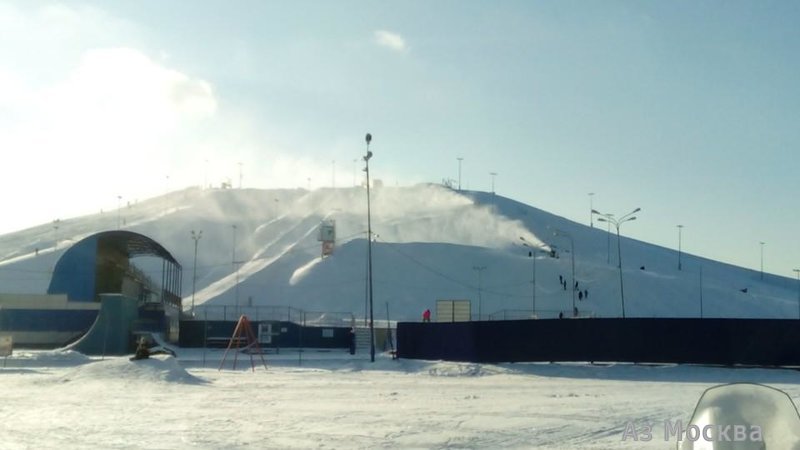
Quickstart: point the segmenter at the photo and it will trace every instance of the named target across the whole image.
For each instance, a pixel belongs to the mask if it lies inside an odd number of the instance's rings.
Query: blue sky
[[[754,268],[760,267],[760,241],[764,241],[764,270],[788,276],[800,265],[800,245],[797,236],[799,113],[800,2],[532,2],[344,2],[190,1],[0,2],[0,145],[3,151],[4,232],[116,206],[118,194],[126,202],[201,183],[237,182],[241,161],[244,187],[307,187],[338,186],[352,186],[356,159],[364,153],[364,133],[374,134],[372,174],[391,186],[458,178],[457,157],[463,157],[462,187],[488,191],[495,171],[497,193],[588,224],[590,191],[596,210],[618,214],[642,207],[638,220],[623,227],[623,234],[669,247],[677,247],[677,224],[683,224],[683,251]]]

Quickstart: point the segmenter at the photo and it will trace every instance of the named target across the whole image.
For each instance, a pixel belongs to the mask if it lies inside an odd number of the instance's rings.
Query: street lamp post
[[[366,142],[366,154],[363,158],[365,165],[367,193],[367,208],[368,230],[368,268],[369,312],[370,344],[370,361],[375,362],[375,353],[373,313],[373,289],[372,266],[372,242],[371,219],[370,192],[369,161],[373,155],[369,148],[372,138],[371,134],[367,133],[365,138]]]
[[[575,258],[574,241],[573,237],[569,234],[565,232],[560,230],[556,230],[553,234],[556,236],[560,236],[569,239],[571,246],[571,259],[572,281],[571,287],[572,293],[572,298],[573,316],[576,309],[575,301],[576,293],[576,289],[575,282],[576,284],[575,273]]]
[[[473,266],[473,270],[477,271],[478,275],[478,321],[482,320],[481,319],[482,313],[482,297],[481,293],[482,289],[482,271],[486,269],[486,266]]]
[[[117,210],[118,214],[117,221],[117,229],[120,229],[121,227],[121,202],[122,196],[120,195],[117,196],[118,202],[118,206]]]
[[[678,231],[678,270],[680,271],[682,270],[681,257],[681,253],[682,231],[683,225],[678,224],[680,225],[677,225]]]
[[[636,220],[636,216],[632,215],[642,210],[640,208],[636,208],[636,209],[616,220],[611,214],[604,214],[595,210],[595,214],[599,215],[598,221],[603,222],[607,222],[614,225],[617,231],[618,251],[618,264],[620,280],[620,289],[622,313],[622,317],[625,318],[624,291],[622,269],[621,253],[620,232],[620,226],[624,223],[628,221]]]
[[[60,219],[56,219],[53,221],[54,237],[54,250],[55,252],[58,248],[58,231],[60,224]]]
[[[793,269],[793,271],[797,274],[798,284],[798,317],[800,320],[800,269]]]
[[[491,191],[494,196],[495,193],[495,179],[498,174],[495,172],[491,172],[489,173],[492,178]]]
[[[194,317],[195,302],[196,284],[197,275],[196,270],[197,262],[198,242],[202,236],[202,229],[197,233],[193,230],[191,230],[191,237],[194,242],[194,251],[193,274],[193,289],[192,294],[191,309],[191,313]]]
[[[239,297],[239,266],[236,257],[236,243],[237,225],[233,223],[232,228],[233,232],[232,255],[232,263],[234,267],[236,275],[235,284],[235,308],[237,320],[240,312]]]
[[[588,194],[590,201],[590,227],[593,228],[593,218],[594,214],[593,201],[593,196],[596,194],[592,192],[588,193]]]
[[[461,183],[462,165],[463,157],[457,157],[458,163],[458,190],[460,193],[461,189]]]
[[[764,270],[764,248],[765,242],[761,241],[763,242],[760,242],[760,279],[763,280]]]
[[[541,246],[537,246],[534,244],[528,242],[524,237],[520,236],[520,240],[523,242],[522,245],[530,249],[529,256],[532,260],[532,317],[535,318],[536,316],[536,252],[541,251]]]

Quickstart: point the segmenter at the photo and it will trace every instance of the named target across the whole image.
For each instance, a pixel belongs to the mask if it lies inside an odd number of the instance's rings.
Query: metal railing
[[[238,320],[240,316],[245,315],[253,322],[266,321],[285,321],[310,326],[324,326],[347,327],[353,326],[355,319],[352,313],[346,312],[314,311],[305,311],[301,309],[288,306],[246,306],[222,305],[204,306],[196,306],[193,317],[188,314],[183,320],[213,320],[234,321]]]
[[[537,310],[534,316],[531,310],[512,310],[508,309],[498,311],[484,316],[484,320],[494,321],[513,320],[525,320],[534,318],[541,319],[556,319],[561,317],[565,319],[572,318],[591,318],[595,317],[594,312],[587,310],[579,310],[577,316],[573,316],[572,312],[568,310]]]

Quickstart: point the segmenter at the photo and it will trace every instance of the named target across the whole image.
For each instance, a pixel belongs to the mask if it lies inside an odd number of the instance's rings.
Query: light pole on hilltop
[[[491,172],[489,173],[492,178],[491,187],[491,191],[494,197],[495,191],[495,179],[498,174],[495,172]]]
[[[624,223],[629,221],[636,220],[636,216],[632,215],[642,210],[641,208],[637,208],[616,220],[612,214],[604,214],[595,210],[595,214],[599,215],[598,221],[603,222],[607,222],[614,225],[617,231],[618,251],[618,264],[620,280],[620,289],[622,313],[622,317],[625,318],[624,290],[623,283],[620,236],[620,226]]]
[[[760,244],[760,279],[763,280],[764,270],[764,248],[765,242],[761,241]]]
[[[793,271],[797,274],[798,284],[798,317],[800,320],[800,269],[793,269]]]
[[[191,313],[194,317],[195,304],[196,282],[197,277],[196,268],[197,264],[198,242],[202,236],[202,230],[196,233],[194,230],[191,230],[191,237],[194,242],[194,249],[193,272],[193,283],[192,285],[193,289],[192,294],[191,309]]]
[[[58,231],[60,224],[60,219],[56,219],[53,221],[54,237],[54,250],[55,252],[58,248]]]
[[[572,289],[572,299],[573,315],[575,315],[576,307],[575,303],[576,295],[576,291],[575,264],[575,258],[574,241],[573,237],[569,234],[563,231],[559,230],[555,230],[553,234],[556,236],[561,236],[569,239],[571,246],[571,260],[572,282],[571,291]]]
[[[593,192],[588,193],[588,194],[590,202],[590,227],[593,228],[593,218],[594,214],[593,203],[593,196],[596,194]]]
[[[481,293],[482,289],[482,271],[486,269],[486,266],[473,266],[473,270],[478,273],[478,321],[482,320],[481,319],[482,313],[482,297]]]
[[[373,305],[373,288],[372,265],[372,242],[371,219],[370,190],[369,161],[373,155],[369,148],[372,138],[371,134],[367,133],[365,137],[366,143],[366,153],[363,158],[365,165],[367,192],[367,208],[368,230],[368,276],[369,318],[370,340],[370,361],[374,363],[375,359],[374,327],[373,318],[374,320]]]
[[[237,320],[240,313],[239,296],[239,268],[238,263],[236,257],[236,245],[237,225],[233,223],[232,228],[232,235],[233,239],[232,248],[232,263],[234,267],[236,276],[235,281],[235,308]]]
[[[529,256],[532,260],[532,318],[536,318],[536,260],[537,252],[541,251],[543,247],[528,242],[524,237],[520,236],[520,240],[523,242],[522,245],[530,249],[529,252]]]
[[[682,269],[681,257],[682,249],[682,229],[684,226],[679,224],[678,226],[677,224],[678,232],[678,270],[681,271]]]
[[[120,195],[117,196],[118,202],[118,206],[117,210],[118,214],[117,221],[117,229],[120,229],[121,227],[121,202],[122,196]]]
[[[610,264],[610,235],[611,237],[610,230],[611,222],[607,221],[607,264]],[[593,214],[597,214],[597,210],[592,210]],[[612,217],[615,215],[611,214],[607,214],[608,216]]]
[[[458,163],[458,191],[460,192],[462,188],[461,187],[461,183],[462,167],[463,157],[457,157]]]

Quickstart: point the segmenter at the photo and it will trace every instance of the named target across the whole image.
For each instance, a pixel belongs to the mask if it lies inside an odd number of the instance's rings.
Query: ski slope
[[[183,265],[184,306],[191,304],[194,245],[190,231],[204,231],[198,244],[196,305],[286,305],[312,311],[352,312],[363,317],[366,285],[366,199],[363,187],[313,190],[183,190],[94,215],[61,220],[56,230],[52,223],[0,236],[0,293],[41,293],[46,290],[53,265],[67,246],[95,232],[119,227],[150,236],[163,244]],[[395,320],[417,320],[422,310],[434,307],[436,299],[470,299],[475,317],[490,318],[513,315],[529,318],[533,301],[533,263],[520,239],[558,252],[558,259],[541,252],[536,259],[536,308],[538,317],[552,317],[572,311],[573,293],[559,285],[559,275],[572,283],[572,257],[580,290],[588,290],[588,299],[574,301],[582,315],[621,317],[620,285],[615,236],[598,227],[592,228],[491,193],[469,191],[458,192],[436,185],[425,184],[408,187],[385,187],[373,189],[372,204],[374,296],[377,310],[383,312],[387,302]],[[796,280],[766,273],[762,281],[758,272],[683,253],[681,271],[677,270],[677,251],[621,237],[626,317],[699,317],[720,317],[754,317],[787,318],[798,316]],[[333,255],[320,260],[321,245],[317,240],[317,228],[323,219],[336,220],[337,242]],[[160,265],[141,257],[136,264],[160,278]],[[480,274],[473,268],[485,267]]]

